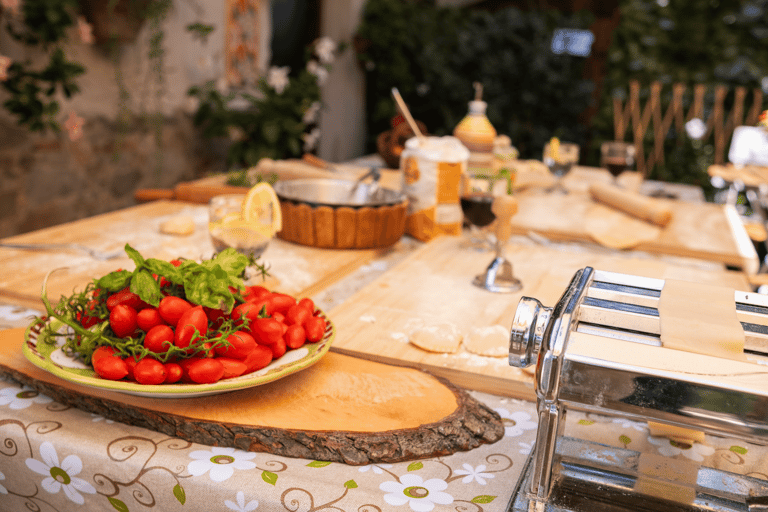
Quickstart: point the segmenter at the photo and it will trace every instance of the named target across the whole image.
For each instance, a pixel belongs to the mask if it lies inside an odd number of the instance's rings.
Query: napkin
[[[594,200],[635,217],[662,227],[666,226],[670,221],[672,217],[672,209],[657,200],[618,187],[614,185],[602,183],[595,183],[590,186],[589,190],[591,195]]]

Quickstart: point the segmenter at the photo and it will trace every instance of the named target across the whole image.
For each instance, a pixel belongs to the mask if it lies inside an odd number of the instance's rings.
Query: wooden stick
[[[403,100],[397,88],[393,86],[392,90],[392,94],[395,99],[399,109],[405,118],[407,122],[416,136],[421,139],[423,136],[411,114],[407,106]]]

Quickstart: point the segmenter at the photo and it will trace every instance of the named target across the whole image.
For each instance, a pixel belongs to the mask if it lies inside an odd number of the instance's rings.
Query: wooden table
[[[208,214],[205,206],[173,201],[157,201],[4,239],[8,242],[29,243],[77,243],[105,251],[113,251],[123,248],[127,242],[145,256],[169,260],[178,257],[194,259],[211,256],[214,251],[207,230]],[[55,269],[63,269],[53,273],[48,282],[48,291],[50,299],[57,299],[62,295],[70,295],[74,289],[81,288],[92,279],[119,268],[133,269],[133,262],[126,256],[106,261],[98,261],[78,250],[34,251],[0,247],[0,300],[30,307],[41,307],[41,287],[46,274]],[[264,285],[293,295],[310,296],[358,268],[383,251],[379,250],[361,250],[339,251],[306,247],[274,239],[258,262],[268,265],[270,276]],[[163,222],[177,216],[191,217],[195,225],[195,232],[188,236],[162,234],[159,227]]]

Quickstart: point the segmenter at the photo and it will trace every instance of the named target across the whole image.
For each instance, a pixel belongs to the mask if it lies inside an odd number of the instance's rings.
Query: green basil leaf
[[[211,259],[203,263],[208,267],[211,268],[215,265],[219,265],[227,274],[234,276],[240,276],[244,271],[250,262],[248,257],[238,252],[232,248],[226,248]]]
[[[125,245],[125,250],[128,256],[133,260],[135,264],[137,269],[138,269],[144,266],[145,260],[141,254],[136,250],[128,244]]]
[[[154,274],[164,277],[174,284],[183,284],[183,274],[179,269],[169,262],[153,258],[145,259],[145,265],[148,270]]]
[[[131,278],[130,290],[135,293],[145,302],[153,306],[157,307],[163,297],[159,284],[147,269],[136,270],[132,279]]]
[[[133,273],[126,270],[122,270],[109,273],[96,281],[96,288],[110,292],[118,291],[128,286],[131,280]]]

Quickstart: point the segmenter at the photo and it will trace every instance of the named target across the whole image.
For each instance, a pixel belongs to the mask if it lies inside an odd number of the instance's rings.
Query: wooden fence
[[[617,97],[613,98],[615,140],[625,141],[628,133],[636,146],[636,169],[646,177],[656,164],[664,163],[664,144],[674,123],[675,133],[684,133],[685,122],[698,117],[707,125],[704,140],[714,139],[714,164],[725,163],[727,151],[733,131],[739,125],[757,125],[759,113],[763,110],[763,93],[759,87],[752,90],[752,102],[744,118],[748,90],[744,87],[734,87],[732,101],[726,106],[726,99],[732,90],[727,86],[715,86],[713,95],[707,95],[707,85],[694,84],[692,97],[685,95],[686,85],[678,83],[672,85],[672,96],[662,97],[663,85],[659,82],[653,82],[643,104],[641,98],[641,87],[639,82],[631,81],[626,103]],[[646,133],[652,133],[653,141],[650,145],[645,142]]]

